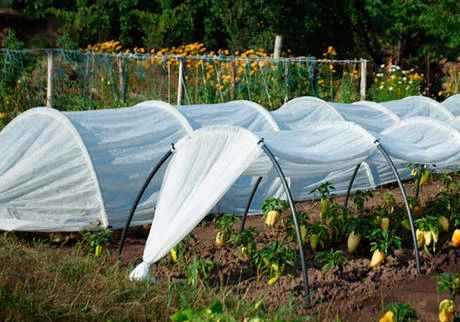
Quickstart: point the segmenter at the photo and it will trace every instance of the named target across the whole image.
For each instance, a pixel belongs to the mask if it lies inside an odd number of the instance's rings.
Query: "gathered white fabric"
[[[246,167],[263,152],[258,138],[250,132],[241,128],[228,126],[204,127],[182,139],[176,146],[174,155],[167,169],[163,182],[155,214],[144,251],[143,260],[148,263],[154,263],[166,254],[192,230],[214,206],[218,201],[243,172]]]
[[[156,280],[153,276],[150,275],[149,270],[151,265],[150,264],[145,262],[141,262],[140,264],[136,266],[134,270],[129,274],[129,279],[132,281],[143,281],[147,280],[155,284]]]

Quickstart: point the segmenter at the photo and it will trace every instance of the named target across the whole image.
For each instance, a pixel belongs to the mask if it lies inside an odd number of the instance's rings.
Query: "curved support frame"
[[[357,174],[361,164],[360,162],[355,168],[354,173],[353,171],[352,177],[347,188],[346,196],[345,198],[344,205],[345,209],[347,207],[349,198],[351,191],[352,186],[354,182],[354,180]]]
[[[378,149],[385,158],[390,166],[396,179],[400,189],[405,205],[411,229],[411,231],[414,247],[416,263],[416,268],[418,273],[420,273],[420,257],[418,248],[417,243],[417,238],[416,236],[414,222],[411,210],[410,209],[409,203],[406,195],[405,190],[399,175],[395,166],[389,155],[380,143],[376,139],[375,143]]]
[[[298,218],[296,213],[294,204],[290,189],[289,189],[287,181],[281,168],[278,162],[268,147],[263,143],[262,148],[272,162],[281,180],[287,196],[289,205],[291,209],[292,214],[296,231],[298,246],[299,244],[299,253],[301,262],[303,279],[304,283],[304,287],[307,307],[310,308],[311,306],[310,300],[308,280],[306,264],[305,257]]]
[[[254,186],[250,196],[248,200],[247,207],[246,205],[245,211],[242,218],[240,228],[240,234],[244,227],[249,210],[254,196],[258,188],[263,177],[258,177],[258,178]]]
[[[136,198],[130,212],[127,220],[123,229],[119,243],[117,257],[117,259],[120,259],[126,236],[126,233],[130,225],[136,209],[139,203],[141,198],[151,181],[154,176],[171,155],[173,153],[174,145],[172,149],[167,152],[160,160],[156,166],[151,172],[145,181]]]

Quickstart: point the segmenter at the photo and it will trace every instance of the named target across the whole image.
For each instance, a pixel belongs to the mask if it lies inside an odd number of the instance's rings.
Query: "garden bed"
[[[215,243],[216,234],[219,230],[215,228],[215,223],[211,215],[192,231],[193,238],[187,238],[188,244],[182,255],[187,254],[188,258],[180,255],[176,263],[169,255],[152,266],[151,273],[159,280],[188,281],[187,263],[195,255],[197,259],[210,260],[213,264],[209,274],[203,282],[209,287],[230,286],[242,294],[245,299],[264,300],[264,306],[267,310],[276,311],[282,306],[293,302],[297,307],[298,315],[320,317],[322,321],[334,320],[335,316],[340,317],[341,321],[377,321],[382,315],[382,309],[391,302],[405,302],[414,308],[420,321],[437,321],[439,300],[450,297],[448,293],[439,293],[437,277],[444,272],[455,274],[460,274],[460,250],[451,245],[450,240],[454,226],[452,222],[448,232],[440,232],[435,251],[429,246],[430,254],[420,249],[420,272],[417,272],[415,254],[410,232],[400,230],[401,240],[401,247],[395,250],[393,255],[388,255],[383,262],[375,267],[370,266],[371,255],[370,244],[364,240],[352,255],[347,252],[346,240],[331,240],[320,246],[314,252],[306,242],[305,250],[311,307],[307,308],[301,266],[298,258],[293,267],[287,265],[283,275],[272,285],[268,285],[268,274],[259,276],[253,264],[243,260],[236,247],[230,243],[222,247],[217,247]],[[245,228],[253,227],[259,233],[255,239],[258,251],[275,240],[289,242],[297,249],[294,239],[288,235],[290,224],[284,226],[279,223],[275,228],[266,227],[261,215],[252,215],[247,218]],[[121,260],[125,263],[129,261],[140,261],[149,229],[134,228],[129,231],[123,250]],[[366,215],[376,212],[382,201],[382,197],[386,192],[391,191],[398,205],[403,205],[400,191],[394,186],[376,189],[371,197],[365,202]],[[341,272],[336,269],[324,270],[324,263],[314,256],[319,252],[328,252],[332,249],[335,251],[340,250],[347,260]],[[439,197],[441,183],[434,181],[425,185],[418,199],[422,205]],[[308,214],[311,220],[319,219],[319,207],[313,202],[296,202],[296,210]],[[410,195],[413,190],[413,183],[407,183],[406,190]],[[343,197],[334,198],[334,203],[343,204]],[[238,231],[240,222],[235,220],[234,229]],[[290,212],[285,210],[283,217],[287,220]],[[113,243],[113,253],[116,254],[116,243]],[[390,229],[394,222],[390,217]],[[114,241],[120,236],[115,234]]]

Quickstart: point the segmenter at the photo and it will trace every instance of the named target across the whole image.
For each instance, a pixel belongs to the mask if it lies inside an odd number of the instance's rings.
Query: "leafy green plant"
[[[391,302],[386,305],[382,311],[382,314],[388,314],[389,311],[393,313],[391,315],[393,319],[389,321],[400,322],[413,322],[418,321],[417,313],[416,312],[414,308],[407,303],[403,302]]]
[[[218,320],[223,314],[223,306],[221,302],[216,299],[209,307],[205,308],[200,308],[196,309],[188,308],[177,312],[170,316],[170,320],[180,322],[183,321],[211,321]]]
[[[216,264],[213,260],[200,258],[196,258],[196,254],[194,254],[192,260],[186,263],[185,267],[188,283],[193,286],[196,291],[197,283],[201,282],[205,285],[207,284],[207,280]]]
[[[282,275],[286,265],[293,267],[295,262],[298,258],[298,254],[293,245],[282,241],[274,240],[272,243],[264,245],[263,249],[259,252],[256,252],[253,257],[253,262],[257,268],[258,278],[264,275],[268,274],[268,284],[271,285],[275,283]]]
[[[450,299],[445,299],[440,302],[439,309],[439,321],[457,321],[458,314],[455,310],[455,300],[456,296],[460,293],[460,274],[453,274],[445,272],[437,276],[433,277],[438,280],[438,289],[439,293],[449,292]]]
[[[310,218],[308,214],[302,211],[299,211],[296,213],[297,217],[298,223],[300,227],[302,243],[306,244],[305,243],[307,238],[308,231],[308,227],[310,224]],[[287,236],[292,238],[294,242],[297,242],[296,235],[296,231],[293,216],[290,216],[290,220],[289,221],[291,224],[290,228],[287,230],[286,235]]]
[[[451,299],[455,301],[456,296],[460,293],[460,274],[453,274],[445,272],[439,275],[434,277],[438,282],[438,289],[440,293],[448,292]]]
[[[262,203],[261,207],[262,213],[262,217],[264,220],[266,226],[274,227],[279,220],[281,220],[283,226],[285,226],[285,221],[282,217],[283,212],[288,206],[287,201],[276,197],[271,197]]]
[[[374,82],[370,87],[368,93],[370,100],[377,102],[381,102],[398,99],[409,96],[420,95],[423,82],[423,75],[417,73],[412,70],[404,70],[399,67],[401,66],[394,65],[390,62],[388,65],[381,65],[378,71],[375,73]]]
[[[188,253],[190,249],[193,242],[196,241],[196,236],[192,233],[190,233],[184,238],[174,247],[170,250],[170,253],[168,259],[171,262],[178,262],[183,258],[186,262],[188,259]]]
[[[414,185],[413,190],[415,193],[415,198],[418,199],[423,185],[432,181],[432,172],[427,168],[426,164],[422,164],[416,163],[415,164],[409,163],[408,166],[414,181]]]
[[[355,252],[363,237],[363,236],[367,236],[369,232],[373,226],[373,218],[369,217],[348,217],[346,225],[346,233],[348,234],[347,241],[347,248],[349,253]]]
[[[436,250],[436,246],[438,239],[440,228],[441,225],[439,219],[436,215],[426,215],[422,217],[415,220],[415,224],[419,232],[420,238],[423,238],[423,247],[424,251],[428,254],[430,254],[428,247],[432,244],[432,251],[435,252]],[[423,234],[423,237],[420,235]]]
[[[452,194],[456,193],[460,190],[460,186],[458,182],[455,180],[455,176],[459,175],[458,174],[457,172],[452,174],[446,173],[441,173],[439,176],[439,180],[441,183],[439,190],[441,192],[452,193]]]
[[[365,209],[365,202],[369,200],[369,198],[373,198],[373,194],[372,191],[368,190],[356,190],[351,196],[351,200],[352,200],[355,207],[355,209],[358,213],[363,214]]]
[[[320,214],[319,212],[320,218],[327,216],[328,211],[329,211],[332,200],[335,196],[332,192],[335,188],[330,182],[327,181],[309,191],[314,195],[315,198],[319,197],[317,195],[319,192],[320,198]]]
[[[222,216],[216,217],[214,224],[215,229],[219,229],[219,231],[216,236],[216,240],[215,241],[217,246],[222,246],[226,244],[234,232],[233,226],[234,226],[235,221],[239,221],[239,217],[238,217],[233,214],[225,214]]]
[[[97,222],[92,224],[92,228],[81,231],[82,240],[89,245],[91,251],[93,251],[96,257],[100,256],[102,252],[102,247],[106,244],[111,241],[111,237],[114,231],[108,228],[104,229],[100,229],[101,223]]]
[[[327,228],[329,240],[335,240],[333,239],[339,240],[346,234],[348,218],[348,214],[349,208],[335,203],[333,203],[325,214],[323,218],[325,222]]]
[[[384,211],[384,214],[389,216],[393,214],[396,206],[396,199],[395,199],[392,191],[388,191],[384,193],[382,197],[382,207]]]
[[[393,230],[378,228],[374,228],[367,237],[371,241],[370,243],[371,247],[370,250],[373,253],[370,265],[374,267],[381,263],[387,255],[394,254],[394,250],[401,248],[401,238],[396,234],[394,228]]]
[[[244,229],[238,233],[234,233],[232,237],[228,240],[233,243],[238,249],[240,257],[243,261],[248,261],[251,259],[252,255],[256,248],[255,237],[261,233],[253,227],[244,228]]]
[[[322,269],[325,272],[330,270],[334,270],[334,273],[340,275],[343,273],[343,266],[349,261],[342,250],[338,250],[330,249],[330,252],[319,252],[315,255],[315,259],[317,259],[323,264]]]
[[[306,228],[306,235],[308,236],[310,244],[311,249],[314,251],[316,250],[318,245],[319,245],[324,248],[324,243],[327,237],[327,226],[321,221],[314,221],[310,223],[309,223]]]

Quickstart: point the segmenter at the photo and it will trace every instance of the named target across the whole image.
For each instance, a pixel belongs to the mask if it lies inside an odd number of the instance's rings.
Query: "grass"
[[[194,320],[214,320],[218,318],[222,321],[293,321],[317,320],[309,317],[296,317],[294,304],[288,304],[275,314],[266,311],[260,301],[245,301],[244,290],[238,290],[229,286],[199,286],[195,290],[185,282],[162,281],[156,284],[145,282],[131,282],[128,278],[129,272],[134,268],[134,263],[124,264],[117,262],[107,249],[101,257],[95,257],[85,244],[78,242],[73,245],[55,248],[46,238],[28,238],[20,233],[5,233],[0,236],[0,304],[0,320],[5,321],[170,321],[173,314],[186,313]],[[222,303],[221,310],[211,312],[210,308],[215,303]],[[205,318],[200,314],[208,314]]]

